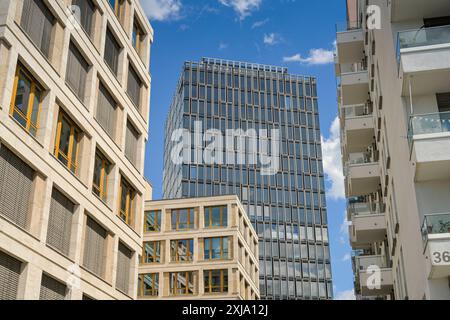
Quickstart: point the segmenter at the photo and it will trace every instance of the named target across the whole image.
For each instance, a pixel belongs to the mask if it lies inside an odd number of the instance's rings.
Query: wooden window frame
[[[143,244],[143,249],[141,259],[141,263],[146,265],[151,264],[156,264],[161,263],[161,249],[162,245],[161,241],[145,241]],[[153,249],[154,254],[151,256],[154,261],[155,262],[148,262],[147,259],[147,255],[145,250],[146,246],[146,244],[150,244],[148,243],[152,244],[150,245]]]
[[[209,238],[204,238],[204,260],[211,261],[224,260],[228,260],[229,258],[229,252],[230,254],[229,247],[230,247],[228,243],[230,237],[211,237]],[[220,239],[220,257],[218,258],[213,258],[213,239]],[[226,255],[225,257],[224,242],[225,240],[227,243],[227,248]],[[210,258],[206,258],[206,252],[208,252]],[[207,241],[209,241],[208,246],[206,245]]]
[[[195,293],[195,282],[194,271],[183,271],[179,272],[172,272],[169,274],[169,278],[170,276],[169,283],[170,284],[170,278],[171,279],[174,274],[175,278],[173,282],[173,287],[169,287],[171,295],[176,296],[185,296],[194,295]],[[179,283],[178,279],[180,276],[184,276],[186,280],[186,284],[185,286],[184,293],[179,293],[178,291],[183,288],[178,288],[178,283]],[[191,280],[194,288],[192,293],[189,293],[189,284]]]
[[[185,208],[181,209],[172,209],[171,212],[171,226],[172,230],[177,231],[194,230],[195,228],[195,209],[193,208]],[[180,223],[180,217],[183,210],[186,210],[187,217],[186,222],[187,228],[181,228],[179,227]],[[176,218],[175,224],[175,228],[174,229],[174,224],[173,217],[174,213]],[[193,223],[191,226],[191,213],[193,216]]]
[[[179,239],[175,240],[171,240],[170,244],[170,248],[171,252],[170,251],[171,257],[171,261],[173,262],[186,263],[191,262],[193,261],[194,251],[194,239]],[[185,255],[181,255],[178,250],[178,243],[181,241],[186,241],[188,245],[186,247],[186,253]],[[190,243],[192,240],[192,253],[190,247]],[[181,260],[181,256],[186,258],[186,260]],[[175,243],[176,247],[174,249],[173,245]],[[175,252],[172,251],[175,250]]]
[[[145,274],[139,274],[139,289],[138,296],[141,297],[156,297],[159,295],[159,273],[149,273]],[[150,294],[146,294],[145,286],[145,282],[144,280],[145,276],[150,276],[150,277],[155,285],[156,284],[158,288],[153,287],[149,290]]]
[[[133,24],[132,39],[132,44],[138,54],[141,55],[142,46],[142,42],[146,35],[141,26],[139,21],[137,19],[135,15],[134,18]]]
[[[210,229],[219,228],[223,228],[228,226],[228,207],[226,206],[215,206],[211,207],[206,207],[204,208],[204,212],[205,220],[204,218],[205,224],[205,228]],[[220,225],[218,226],[214,226],[212,225],[213,221],[213,216],[212,212],[214,208],[219,208],[220,210]],[[224,221],[224,211],[226,211],[226,218]],[[208,225],[207,226],[206,221],[208,221]]]
[[[14,113],[21,117],[22,119],[26,121],[26,125],[24,128],[25,130],[34,136],[30,131],[31,126],[35,130],[36,134],[39,129],[40,112],[41,112],[44,90],[34,77],[31,75],[29,71],[19,64],[16,69],[13,91],[10,108],[10,116],[18,122],[15,118]],[[16,107],[17,91],[18,87],[19,79],[22,74],[31,84],[30,93],[28,99],[27,114],[25,115]],[[36,96],[36,90],[40,90],[40,96],[37,113],[36,123],[31,122],[34,101]]]
[[[144,231],[146,233],[152,233],[161,232],[162,222],[162,214],[161,210],[149,210],[144,212],[145,216]],[[154,220],[156,227],[157,225],[157,230],[149,230],[147,227],[147,214],[153,214],[151,213],[155,214],[155,218]]]
[[[114,7],[112,7],[110,1],[108,0],[108,2],[114,13],[118,19],[122,22],[121,20],[123,17],[124,12],[124,8],[125,0],[115,0],[114,3]]]
[[[134,198],[136,194],[136,192],[134,188],[127,182],[123,176],[121,176],[118,201],[119,201],[118,215],[120,219],[126,223],[127,225],[131,226],[132,222]],[[125,206],[125,211],[122,210],[122,193],[125,186],[128,190],[125,201],[126,201]]]
[[[60,109],[58,117],[56,136],[55,141],[54,154],[57,159],[73,173],[76,175],[78,174],[79,165],[78,160],[80,146],[81,140],[81,134],[82,132],[72,119],[61,109]],[[61,137],[62,123],[63,119],[69,124],[70,128],[70,133],[68,155],[64,154],[60,149],[60,142]],[[59,158],[60,154],[67,162],[67,165],[62,162]],[[76,138],[77,140],[76,151],[73,150],[73,145]],[[73,161],[73,153],[75,152],[75,161]]]
[[[229,289],[228,282],[229,281],[228,276],[228,269],[218,269],[214,270],[205,270],[204,273],[204,292],[208,294],[213,294],[228,293]],[[214,286],[212,283],[213,276],[213,272],[219,272],[220,274],[220,283],[218,286]],[[217,289],[217,288],[221,291],[213,291],[213,289]],[[226,276],[227,280],[226,282],[225,280],[225,274]],[[206,279],[207,281],[207,286],[206,283]]]
[[[93,181],[92,192],[99,197],[102,201],[106,202],[107,200],[108,184],[108,174],[109,176],[108,169],[110,168],[111,164],[101,152],[97,150],[95,156],[95,163],[98,159],[101,163],[100,178],[100,184],[98,187],[93,178]],[[95,192],[96,190],[98,194]]]

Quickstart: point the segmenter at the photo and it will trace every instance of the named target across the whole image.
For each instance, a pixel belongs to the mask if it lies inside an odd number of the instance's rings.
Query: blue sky
[[[339,128],[337,120],[336,83],[334,73],[333,56],[336,22],[345,21],[345,2],[341,0],[192,0],[140,0],[154,28],[155,33],[151,56],[152,91],[150,127],[150,139],[147,145],[145,175],[154,185],[154,199],[160,199],[162,186],[164,123],[180,72],[183,62],[187,60],[199,61],[203,56],[282,66],[288,67],[290,73],[315,76],[318,80],[320,115],[324,154],[324,165],[327,176],[327,193],[335,296],[342,299],[351,298],[353,285],[348,237],[346,233],[345,208],[339,150]]]

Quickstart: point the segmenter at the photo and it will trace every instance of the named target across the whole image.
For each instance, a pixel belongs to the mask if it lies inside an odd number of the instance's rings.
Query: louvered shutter
[[[65,255],[69,254],[72,223],[72,220],[75,208],[75,205],[58,190],[54,189],[52,193],[47,236],[47,244],[48,244],[58,250]]]
[[[107,231],[103,228],[96,222],[92,218],[88,217],[87,219],[85,239],[84,254],[83,265],[98,276],[103,277],[104,273],[105,265],[105,255],[107,235]]]
[[[40,300],[65,300],[66,294],[66,289],[67,291],[66,285],[60,282],[45,274],[42,275],[42,276],[40,292]]]
[[[108,28],[106,36],[105,51],[105,60],[113,72],[117,75],[118,65],[118,61],[120,49],[120,47],[117,41],[111,31]]]
[[[125,246],[121,243],[119,243],[117,266],[116,288],[125,293],[128,294],[129,289],[130,271],[131,265],[132,251]]]
[[[140,104],[140,99],[141,81],[138,75],[131,65],[129,65],[128,76],[127,91],[129,95],[133,102],[134,102],[135,106],[139,108]]]
[[[136,166],[137,158],[137,150],[139,135],[136,129],[134,128],[130,122],[127,122],[126,142],[125,149],[125,153],[128,159]]]
[[[98,101],[96,117],[103,129],[108,133],[110,137],[114,137],[115,133],[116,115],[117,104],[113,98],[109,93],[105,87],[100,83],[98,95]]]
[[[85,92],[86,81],[89,65],[77,48],[73,43],[71,43],[69,49],[66,77],[67,82],[77,95],[80,99],[80,100],[84,102],[84,98]]]
[[[3,145],[0,145],[0,213],[18,225],[23,228],[27,228],[28,224],[31,198],[33,185],[34,171],[24,162]]]
[[[17,299],[18,288],[21,268],[21,262],[10,256],[0,251],[0,300],[13,300]]]
[[[77,5],[80,9],[80,22],[82,26],[86,32],[89,36],[91,35],[92,27],[93,16],[95,11],[95,6],[92,1],[93,0],[74,0],[72,5]]]

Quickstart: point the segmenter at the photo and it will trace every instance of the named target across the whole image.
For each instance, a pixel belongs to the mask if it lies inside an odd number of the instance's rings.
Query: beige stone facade
[[[350,241],[354,250],[353,261],[356,294],[359,299],[450,299],[450,169],[450,18],[450,2],[446,0],[368,0],[347,0],[348,22],[337,30],[336,72],[339,79],[338,95],[341,126],[341,140],[348,211]]]
[[[138,0],[117,0],[114,9],[108,0],[43,0],[3,0],[0,4],[0,284],[0,299],[136,299],[138,258],[142,249],[142,215],[146,190],[151,189],[143,176],[145,143],[148,137],[150,83],[149,64],[153,31]]]
[[[235,299],[252,300],[259,299],[258,238],[237,196],[212,197],[154,201],[146,201],[145,206],[144,237],[143,251],[139,272],[138,299]]]

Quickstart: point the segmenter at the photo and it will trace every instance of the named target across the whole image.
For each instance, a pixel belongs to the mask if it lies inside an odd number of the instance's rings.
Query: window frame
[[[228,269],[217,269],[213,270],[205,270],[204,273],[204,290],[205,294],[219,294],[228,293],[229,291],[229,284]],[[214,272],[219,272],[220,282],[219,286],[214,286],[212,282]],[[213,291],[213,290],[218,288],[221,291]]]
[[[229,245],[228,242],[230,238],[231,237],[228,236],[224,237],[216,237],[204,238],[204,253],[203,257],[205,261],[230,260],[229,254],[230,255]],[[213,240],[216,239],[220,239],[220,257],[218,258],[214,258],[213,255]],[[227,245],[227,249],[225,252],[224,247],[224,241],[226,241]],[[208,252],[209,257],[208,259],[206,254]],[[209,244],[208,242],[208,249],[206,244],[208,240]],[[225,255],[226,252],[226,257]]]
[[[171,295],[174,296],[187,296],[194,295],[196,290],[195,278],[194,271],[180,271],[178,272],[170,272],[169,275],[169,290]],[[184,276],[186,280],[186,284],[185,286],[184,293],[178,293],[179,289],[180,290],[184,288],[179,288],[177,284],[179,283],[178,279],[180,276]],[[189,282],[192,281],[193,288],[193,292],[191,294],[189,291]],[[172,279],[172,278],[175,274],[175,279],[173,280]],[[172,284],[171,281],[173,281],[173,282]]]
[[[138,290],[139,288],[138,296],[141,297],[155,297],[159,296],[159,273],[148,273],[144,274],[139,274],[138,281],[139,281],[139,285]],[[150,294],[146,294],[145,285],[145,276],[150,276],[154,284],[156,284],[157,288],[155,288],[155,285],[150,289]]]
[[[148,210],[144,212],[145,218],[144,229],[144,233],[152,233],[161,232],[162,222],[162,214],[161,210]],[[158,228],[156,229],[158,230],[149,230],[147,227],[147,220],[148,222],[147,215],[149,214],[153,214],[151,213],[155,214],[155,216],[154,220]]]
[[[13,118],[29,133],[34,136],[36,135],[32,133],[30,131],[31,126],[35,130],[36,134],[39,129],[40,121],[40,115],[42,107],[43,97],[45,90],[24,66],[19,63],[17,64],[16,71],[14,80],[14,84],[9,114]],[[25,115],[18,109],[16,105],[17,93],[19,81],[21,75],[22,75],[31,83],[29,98],[28,96],[27,114]],[[36,123],[34,124],[31,119],[32,118],[34,101],[36,97],[36,89],[40,91],[38,107],[36,118]],[[26,121],[26,126],[21,125],[19,121],[15,118],[14,113],[20,116],[22,119]]]
[[[224,205],[226,206],[217,206],[205,207],[204,210],[204,220],[205,228],[210,229],[219,228],[223,228],[228,227],[228,206]],[[218,226],[214,226],[213,223],[213,209],[217,208],[221,209],[220,210],[220,225]],[[226,216],[224,220],[224,215],[226,215]],[[208,224],[207,226],[207,222],[208,220]]]
[[[124,10],[123,6],[125,2],[125,0],[113,0],[114,2],[114,7],[112,6],[111,1],[112,0],[108,0],[109,5],[118,19],[121,20],[124,12]]]
[[[97,148],[95,155],[94,164],[94,172],[93,177],[92,192],[97,196],[104,202],[108,201],[107,200],[108,190],[108,182],[109,170],[112,164]],[[100,174],[99,180],[101,185],[97,186],[94,177],[95,177],[96,163],[98,159],[101,163]],[[98,194],[95,192],[98,191]]]
[[[126,179],[122,176],[121,177],[119,189],[119,195],[118,199],[119,203],[118,214],[119,218],[123,221],[128,225],[131,226],[132,222],[133,214],[133,210],[134,198],[136,194],[136,191]],[[125,186],[128,190],[125,201],[126,201],[125,206],[125,212],[122,211],[122,193]]]
[[[171,212],[171,229],[174,231],[178,231],[195,230],[195,209],[193,208],[181,208],[179,209],[172,209]],[[186,218],[186,222],[187,228],[180,228],[180,217],[183,210],[186,210],[187,217]],[[176,217],[175,225],[174,229],[174,224],[173,217],[174,213]],[[191,225],[191,213],[193,216],[193,222],[191,227]]]
[[[141,259],[141,263],[145,265],[158,264],[162,262],[161,252],[162,242],[160,241],[144,241],[143,244],[143,249]],[[154,249],[153,250],[154,254],[152,255],[151,256],[154,261],[155,262],[148,262],[146,251],[146,245],[151,243],[150,247]]]
[[[55,138],[54,155],[62,164],[70,170],[73,174],[78,175],[79,163],[78,161],[80,145],[82,136],[82,131],[76,124],[67,114],[62,108],[60,108],[58,116],[56,135]],[[70,133],[68,154],[67,155],[62,152],[60,148],[61,138],[61,134],[63,118],[69,124],[70,128]],[[75,153],[75,163],[73,163],[73,145],[76,137],[77,143]],[[63,161],[59,159],[59,154],[67,161],[67,165],[63,163]]]
[[[131,39],[132,41],[132,45],[138,54],[139,55],[143,54],[142,53],[141,51],[143,46],[142,45],[143,40],[146,36],[145,32],[141,26],[140,22],[134,14],[133,21],[133,26]]]
[[[193,261],[194,253],[194,239],[178,239],[174,240],[170,240],[170,252],[171,262],[186,263],[192,262]],[[186,246],[187,250],[185,255],[180,255],[178,248],[178,244],[183,241],[186,241]],[[181,257],[185,257],[186,260],[182,260]],[[177,245],[174,249],[173,244]],[[192,247],[192,251],[191,252],[191,247]],[[192,242],[192,246],[191,245]]]

